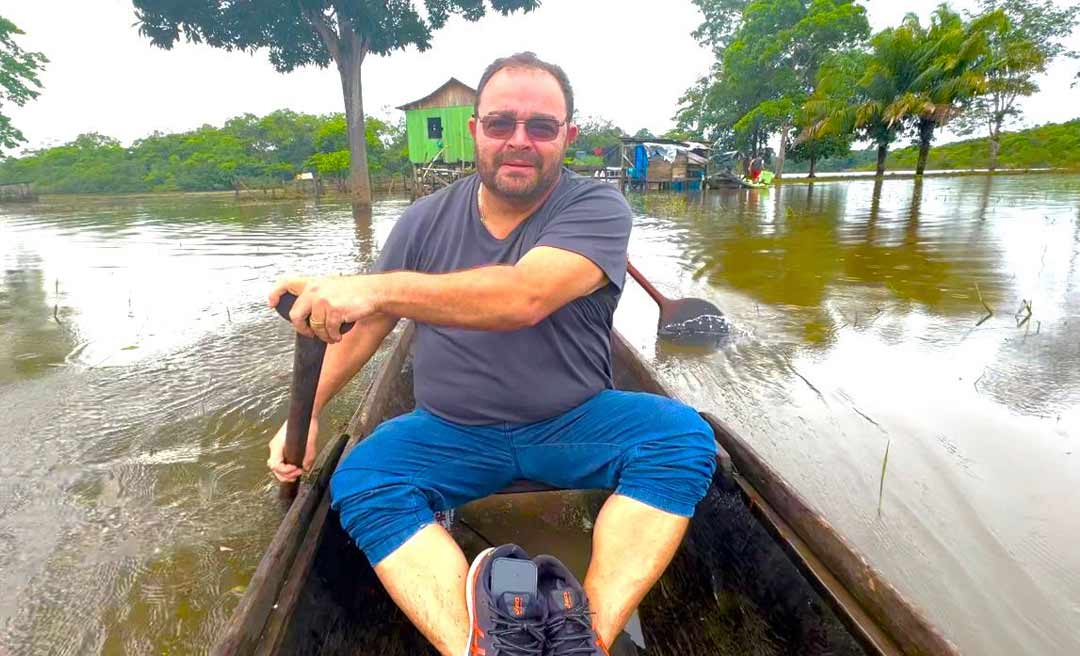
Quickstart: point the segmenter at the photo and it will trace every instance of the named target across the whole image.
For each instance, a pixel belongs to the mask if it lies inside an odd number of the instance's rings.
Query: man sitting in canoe
[[[415,320],[414,412],[385,422],[347,454],[331,481],[332,502],[346,531],[365,554],[390,595],[425,636],[446,656],[533,654],[603,654],[670,561],[713,474],[715,446],[711,429],[692,409],[668,398],[613,390],[610,343],[613,315],[624,283],[632,212],[616,187],[562,169],[563,154],[577,136],[571,87],[563,71],[528,52],[492,62],[477,86],[476,115],[468,124],[476,144],[477,173],[412,204],[397,222],[369,275],[283,279],[269,296],[272,307],[286,290],[298,296],[290,316],[297,331],[329,342],[316,397],[315,415],[364,365],[401,317]],[[495,557],[528,559],[520,549],[505,547],[479,555],[471,570],[459,547],[432,514],[498,492],[515,479],[528,479],[567,489],[613,488],[595,522],[592,557],[583,588],[554,559],[539,559],[539,592],[492,596],[490,572]],[[302,470],[282,462],[284,427],[271,442],[269,465],[279,480],[295,480]],[[314,457],[317,422],[313,420],[306,464]],[[342,337],[339,325],[350,320],[357,326]]]

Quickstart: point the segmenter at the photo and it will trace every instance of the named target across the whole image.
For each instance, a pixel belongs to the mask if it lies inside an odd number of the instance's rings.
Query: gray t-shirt
[[[440,191],[416,201],[396,223],[374,267],[374,271],[408,270],[426,273],[446,273],[488,265],[514,264],[534,246],[551,246],[577,253],[595,262],[611,282],[590,295],[573,300],[532,327],[511,331],[479,331],[418,323],[414,354],[414,392],[418,406],[450,421],[461,424],[529,423],[554,417],[578,405],[612,385],[610,342],[613,316],[624,283],[631,215],[628,204],[616,187],[563,170],[558,185],[542,206],[503,240],[495,239],[481,222],[477,205],[478,176],[469,176]]]

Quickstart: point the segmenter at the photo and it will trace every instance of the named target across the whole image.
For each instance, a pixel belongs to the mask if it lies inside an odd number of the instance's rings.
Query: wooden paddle
[[[319,378],[327,344],[319,339],[305,336],[297,333],[295,342],[293,372],[291,384],[289,412],[283,456],[284,462],[302,468]],[[284,319],[289,320],[289,313],[297,297],[290,293],[284,293],[280,299],[275,309]],[[290,501],[297,495],[298,481],[280,483],[279,495],[282,500]],[[340,334],[345,334],[353,327],[354,323],[346,323],[341,326]]]
[[[670,299],[664,296],[628,261],[627,269],[630,274],[659,306],[660,312],[658,324],[658,333],[660,337],[677,343],[698,346],[716,345],[730,333],[730,327],[722,312],[713,304],[700,298]]]

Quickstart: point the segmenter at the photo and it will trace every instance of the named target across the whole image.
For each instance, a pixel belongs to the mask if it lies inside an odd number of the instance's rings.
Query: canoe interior
[[[650,656],[823,654],[838,655],[880,653],[854,634],[810,583],[786,551],[755,516],[734,476],[718,468],[711,490],[699,506],[689,532],[672,565],[638,609],[647,649],[637,652]],[[344,446],[344,438],[323,453],[315,475],[291,509],[223,638],[214,649],[215,654],[351,654],[396,656],[436,654],[386,595],[363,555],[352,545],[326,501],[325,482]],[[553,553],[582,576],[588,561],[592,521],[607,494],[602,492],[542,492],[493,496],[459,509],[453,532],[469,558],[491,543],[516,542],[532,553]],[[354,442],[383,420],[413,408],[408,329],[372,384],[349,430]],[[656,383],[645,379],[641,361],[616,348],[616,383],[621,389],[655,391]]]

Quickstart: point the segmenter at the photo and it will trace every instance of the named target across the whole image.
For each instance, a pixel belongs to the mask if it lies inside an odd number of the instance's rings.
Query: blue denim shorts
[[[434,511],[450,509],[497,492],[516,479],[527,479],[566,489],[609,489],[661,510],[688,517],[708,489],[714,471],[716,450],[712,428],[691,408],[667,397],[608,389],[562,415],[531,424],[458,425],[421,409],[385,422],[347,454],[331,479],[332,508],[338,512],[344,528],[374,566],[434,519]]]

